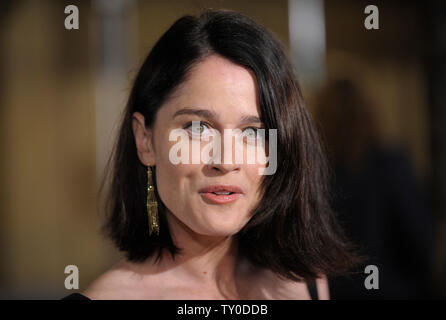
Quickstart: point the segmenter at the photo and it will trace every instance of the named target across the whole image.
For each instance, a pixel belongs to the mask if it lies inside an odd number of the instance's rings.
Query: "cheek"
[[[263,170],[265,166],[263,165],[257,165],[250,168],[250,170],[248,172],[249,178],[253,186],[255,186],[259,187],[261,183],[263,175],[259,174],[260,173],[258,172]]]
[[[163,136],[161,141],[156,145],[156,152],[155,156],[156,166],[156,176],[158,192],[163,203],[170,209],[175,204],[172,200],[173,196],[179,193],[180,188],[181,178],[184,174],[182,168],[174,164],[169,161],[169,157],[170,141],[166,140],[168,138]]]
[[[191,188],[189,183],[190,169],[187,165],[172,165],[169,161],[163,162],[157,170],[158,173],[157,180],[158,193],[163,204],[175,215],[182,221],[186,222],[184,214],[190,210]]]
[[[159,144],[156,154],[156,167],[158,192],[163,202],[171,211],[175,212],[185,204],[192,191],[193,187],[189,182],[193,180],[194,176],[200,171],[197,167],[197,165],[189,164],[183,164],[181,163],[175,164],[170,160],[169,153],[172,146],[177,142],[170,141],[166,138],[165,142]]]
[[[266,165],[260,164],[252,164],[250,165],[245,165],[243,169],[245,173],[245,176],[251,191],[250,193],[250,197],[252,201],[256,201],[260,196],[258,192],[264,176],[258,172],[264,172],[265,168]]]
[[[269,157],[268,158],[267,146],[262,145],[252,146],[248,146],[246,149],[247,154],[249,154],[251,160],[248,160],[244,168],[251,183],[258,185],[263,176],[268,165]]]

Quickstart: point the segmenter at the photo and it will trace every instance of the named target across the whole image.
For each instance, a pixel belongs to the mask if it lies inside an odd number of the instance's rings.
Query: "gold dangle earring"
[[[158,211],[158,204],[156,200],[154,189],[154,186],[152,176],[152,171],[150,166],[148,166],[148,172],[147,170],[148,177],[147,200],[147,206],[149,225],[149,237],[154,231],[158,236],[159,234]]]

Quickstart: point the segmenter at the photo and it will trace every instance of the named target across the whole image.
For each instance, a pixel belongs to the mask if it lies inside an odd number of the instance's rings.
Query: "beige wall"
[[[4,134],[3,157],[4,157],[2,191],[5,195],[1,210],[3,223],[1,227],[4,241],[1,260],[3,265],[2,287],[6,286],[10,292],[42,294],[63,288],[64,269],[67,264],[77,264],[81,271],[81,280],[92,276],[93,271],[99,271],[100,262],[105,258],[104,245],[96,231],[97,221],[95,214],[95,150],[94,105],[90,73],[86,61],[80,61],[81,69],[75,70],[68,65],[72,60],[63,61],[61,42],[71,40],[60,33],[63,26],[63,18],[50,1],[23,1],[14,5],[13,10],[7,17],[6,29],[4,33],[4,80],[1,100],[2,108],[1,126]],[[88,47],[84,48],[87,55],[79,53],[82,59],[88,58]],[[85,33],[80,33],[76,36],[85,37]]]

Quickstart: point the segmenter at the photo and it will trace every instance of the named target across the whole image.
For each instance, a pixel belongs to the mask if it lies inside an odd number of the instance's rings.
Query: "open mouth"
[[[241,198],[242,194],[233,192],[208,192],[206,193],[201,193],[201,195],[211,203],[220,204],[227,204],[236,201],[240,196]]]
[[[229,195],[234,194],[234,192],[210,192],[217,195]]]
[[[200,188],[199,192],[207,204],[227,204],[235,201],[240,198],[244,196],[244,192],[242,188],[241,188],[236,185],[226,185],[220,184],[222,185],[210,185],[206,187]]]

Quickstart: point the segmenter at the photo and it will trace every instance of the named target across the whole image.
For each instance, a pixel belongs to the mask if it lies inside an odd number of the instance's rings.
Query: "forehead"
[[[213,83],[216,83],[221,86],[233,87],[232,89],[238,88],[255,90],[256,87],[254,74],[249,69],[234,63],[227,59],[216,55],[212,55],[196,65],[190,71],[188,79],[189,85],[194,85],[197,81],[199,82],[204,79],[210,80],[211,78]]]
[[[166,103],[166,112],[171,115],[179,109],[187,107],[197,107],[211,110],[225,118],[235,118],[245,115],[255,115],[260,116],[260,111],[258,101],[258,92],[256,80],[254,74],[249,69],[245,68],[217,55],[213,55],[196,64],[189,72],[184,82],[174,91],[169,99]]]

